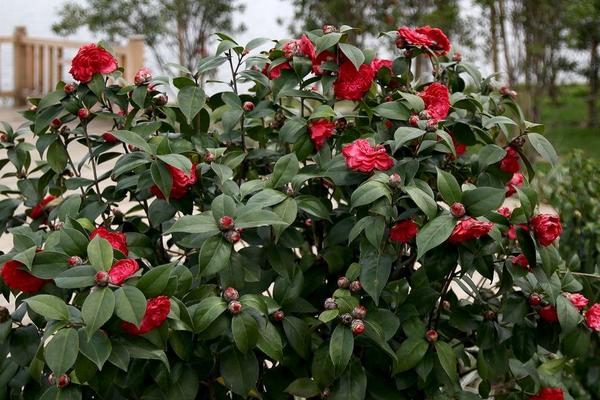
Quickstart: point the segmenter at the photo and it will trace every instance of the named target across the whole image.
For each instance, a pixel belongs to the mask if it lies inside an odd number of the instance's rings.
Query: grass
[[[560,157],[567,154],[574,148],[582,149],[587,156],[600,159],[600,128],[587,128],[583,127],[587,116],[587,105],[585,101],[587,94],[587,88],[583,85],[571,85],[559,87],[558,104],[554,104],[550,98],[545,98],[541,108],[541,122],[546,126],[545,135],[555,147]],[[600,99],[598,99],[598,112],[600,115]]]

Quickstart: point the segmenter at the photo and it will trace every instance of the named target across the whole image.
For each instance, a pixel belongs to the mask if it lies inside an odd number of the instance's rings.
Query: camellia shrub
[[[556,155],[537,124],[525,121],[509,87],[498,90],[470,64],[463,62],[441,30],[428,27],[399,29],[382,35],[382,40],[394,40],[398,50],[394,60],[382,59],[347,42],[351,28],[326,26],[294,40],[278,41],[269,52],[256,50],[270,41],[260,38],[242,45],[223,33],[215,55],[201,60],[193,72],[177,65],[180,77],[155,77],[144,67],[129,86],[107,45],[85,45],[73,60],[71,74],[77,82],[63,83],[22,114],[28,122],[16,130],[4,123],[1,143],[5,151],[0,223],[12,236],[13,248],[1,257],[2,294],[16,306],[0,310],[0,397],[14,399],[286,399],[293,398],[366,399],[569,399],[570,360],[585,353],[590,334],[600,329],[600,307],[576,292],[583,288],[559,256],[557,239],[562,230],[558,215],[539,213],[536,193],[528,184],[535,172],[526,154],[537,154],[555,164]],[[204,90],[206,73],[219,68],[231,74],[227,90],[208,96]],[[410,66],[416,56],[429,59],[434,73],[428,79],[412,77]]]

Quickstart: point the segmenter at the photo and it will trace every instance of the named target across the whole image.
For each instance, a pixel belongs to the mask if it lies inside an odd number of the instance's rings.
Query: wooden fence
[[[15,105],[24,105],[28,96],[38,96],[53,90],[58,82],[65,79],[69,80],[67,74],[72,56],[78,48],[86,44],[85,42],[50,39],[45,39],[29,37],[25,27],[20,26],[15,28],[13,36],[0,36],[0,46],[8,45],[13,47],[13,63],[12,77],[4,75],[0,67],[0,97],[8,97],[14,99]],[[144,66],[144,39],[140,36],[132,36],[124,46],[113,47],[119,66],[125,67],[125,77],[129,82],[133,82],[133,77],[138,69]],[[12,89],[3,90],[5,81],[12,81]]]

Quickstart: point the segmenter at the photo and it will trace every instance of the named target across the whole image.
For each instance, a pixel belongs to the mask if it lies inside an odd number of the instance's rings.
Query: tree
[[[587,69],[584,73],[588,76],[589,93],[587,101],[588,109],[588,115],[586,123],[587,127],[594,127],[598,126],[597,107],[597,99],[600,89],[599,75],[600,63],[599,51],[600,41],[600,0],[580,0],[569,5],[566,9],[566,25],[568,30],[570,42],[575,48],[588,51],[589,53],[589,62]]]
[[[105,35],[111,41],[122,40],[132,35],[143,35],[158,64],[164,67],[167,62],[174,59],[189,69],[193,69],[198,58],[206,56],[211,42],[210,35],[218,31],[239,31],[244,29],[243,25],[234,28],[232,14],[243,10],[243,5],[239,5],[236,1],[222,0],[150,0],[146,1],[128,0],[89,0],[84,5],[73,2],[67,3],[60,11],[60,21],[52,26],[55,33],[62,35],[74,34],[80,27],[86,26],[92,33]]]

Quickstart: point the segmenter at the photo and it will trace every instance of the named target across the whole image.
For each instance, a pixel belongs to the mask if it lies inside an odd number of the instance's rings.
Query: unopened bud
[[[276,321],[282,321],[285,317],[284,311],[278,310],[273,313],[273,319]]]
[[[254,105],[251,101],[247,101],[243,103],[243,107],[244,111],[249,112],[253,110],[254,109]]]
[[[355,280],[350,283],[350,287],[349,288],[351,292],[356,293],[362,290],[362,285],[359,280]]]
[[[393,174],[389,176],[388,181],[389,186],[394,187],[394,188],[399,187],[402,181],[402,180],[401,176],[397,173],[393,173]]]
[[[451,213],[454,217],[459,218],[463,217],[466,213],[466,211],[465,206],[461,203],[455,203],[451,205],[450,209]]]
[[[59,388],[63,388],[69,385],[70,383],[70,378],[67,374],[63,374],[59,376],[57,383],[57,387]]]
[[[349,325],[352,323],[353,319],[352,315],[348,313],[345,313],[340,316],[340,321],[345,325]]]
[[[229,312],[234,315],[239,314],[242,310],[243,306],[242,305],[239,301],[235,300],[229,303],[228,308]]]
[[[425,333],[425,337],[427,341],[431,343],[435,343],[438,339],[438,334],[436,330],[432,329],[430,329]]]
[[[52,118],[51,124],[50,124],[52,128],[57,129],[61,127],[62,123],[61,119],[55,118],[53,120]]]
[[[103,287],[107,286],[109,282],[109,274],[104,271],[100,271],[96,273],[95,278],[95,282],[97,286]]]
[[[10,314],[9,310],[5,307],[4,306],[0,306],[0,323],[3,323],[9,320],[10,318]]]
[[[354,308],[352,312],[352,316],[356,319],[363,319],[366,317],[367,311],[366,307],[359,305]]]
[[[70,256],[68,260],[68,264],[72,266],[82,265],[83,263],[83,261],[81,257],[77,256]]]
[[[219,219],[219,228],[224,231],[232,229],[234,226],[234,221],[232,217],[227,215],[223,216]]]
[[[67,83],[64,87],[64,92],[67,94],[71,94],[75,92],[77,88],[77,85],[74,83]]]
[[[78,117],[80,120],[84,120],[88,118],[89,118],[90,112],[87,108],[80,108],[78,111]]]
[[[337,27],[333,25],[325,24],[327,25],[323,25],[323,29],[322,27],[323,33],[327,34],[330,33],[337,32]]]
[[[238,300],[239,298],[239,293],[235,288],[231,287],[227,287],[223,292],[223,296],[222,294],[223,299],[229,302],[230,301]]]
[[[359,319],[354,319],[351,324],[351,328],[353,335],[357,336],[363,334],[365,330],[365,326],[363,321]]]
[[[350,283],[349,279],[346,276],[342,276],[338,278],[337,283],[337,284],[339,288],[344,288],[344,289],[349,287]]]
[[[455,52],[453,56],[452,57],[452,61],[459,62],[462,60],[462,54],[459,52]]]
[[[541,296],[540,295],[536,293],[532,293],[529,297],[528,301],[531,307],[535,307],[541,304],[542,300]]]
[[[213,162],[215,158],[215,157],[214,153],[207,151],[204,155],[204,161],[207,163]]]
[[[225,238],[228,242],[233,244],[239,242],[241,238],[240,232],[239,232],[235,230],[231,230],[226,232],[225,231],[224,236]]]
[[[332,310],[337,308],[337,304],[334,298],[327,298],[324,303],[324,308],[327,310]]]

